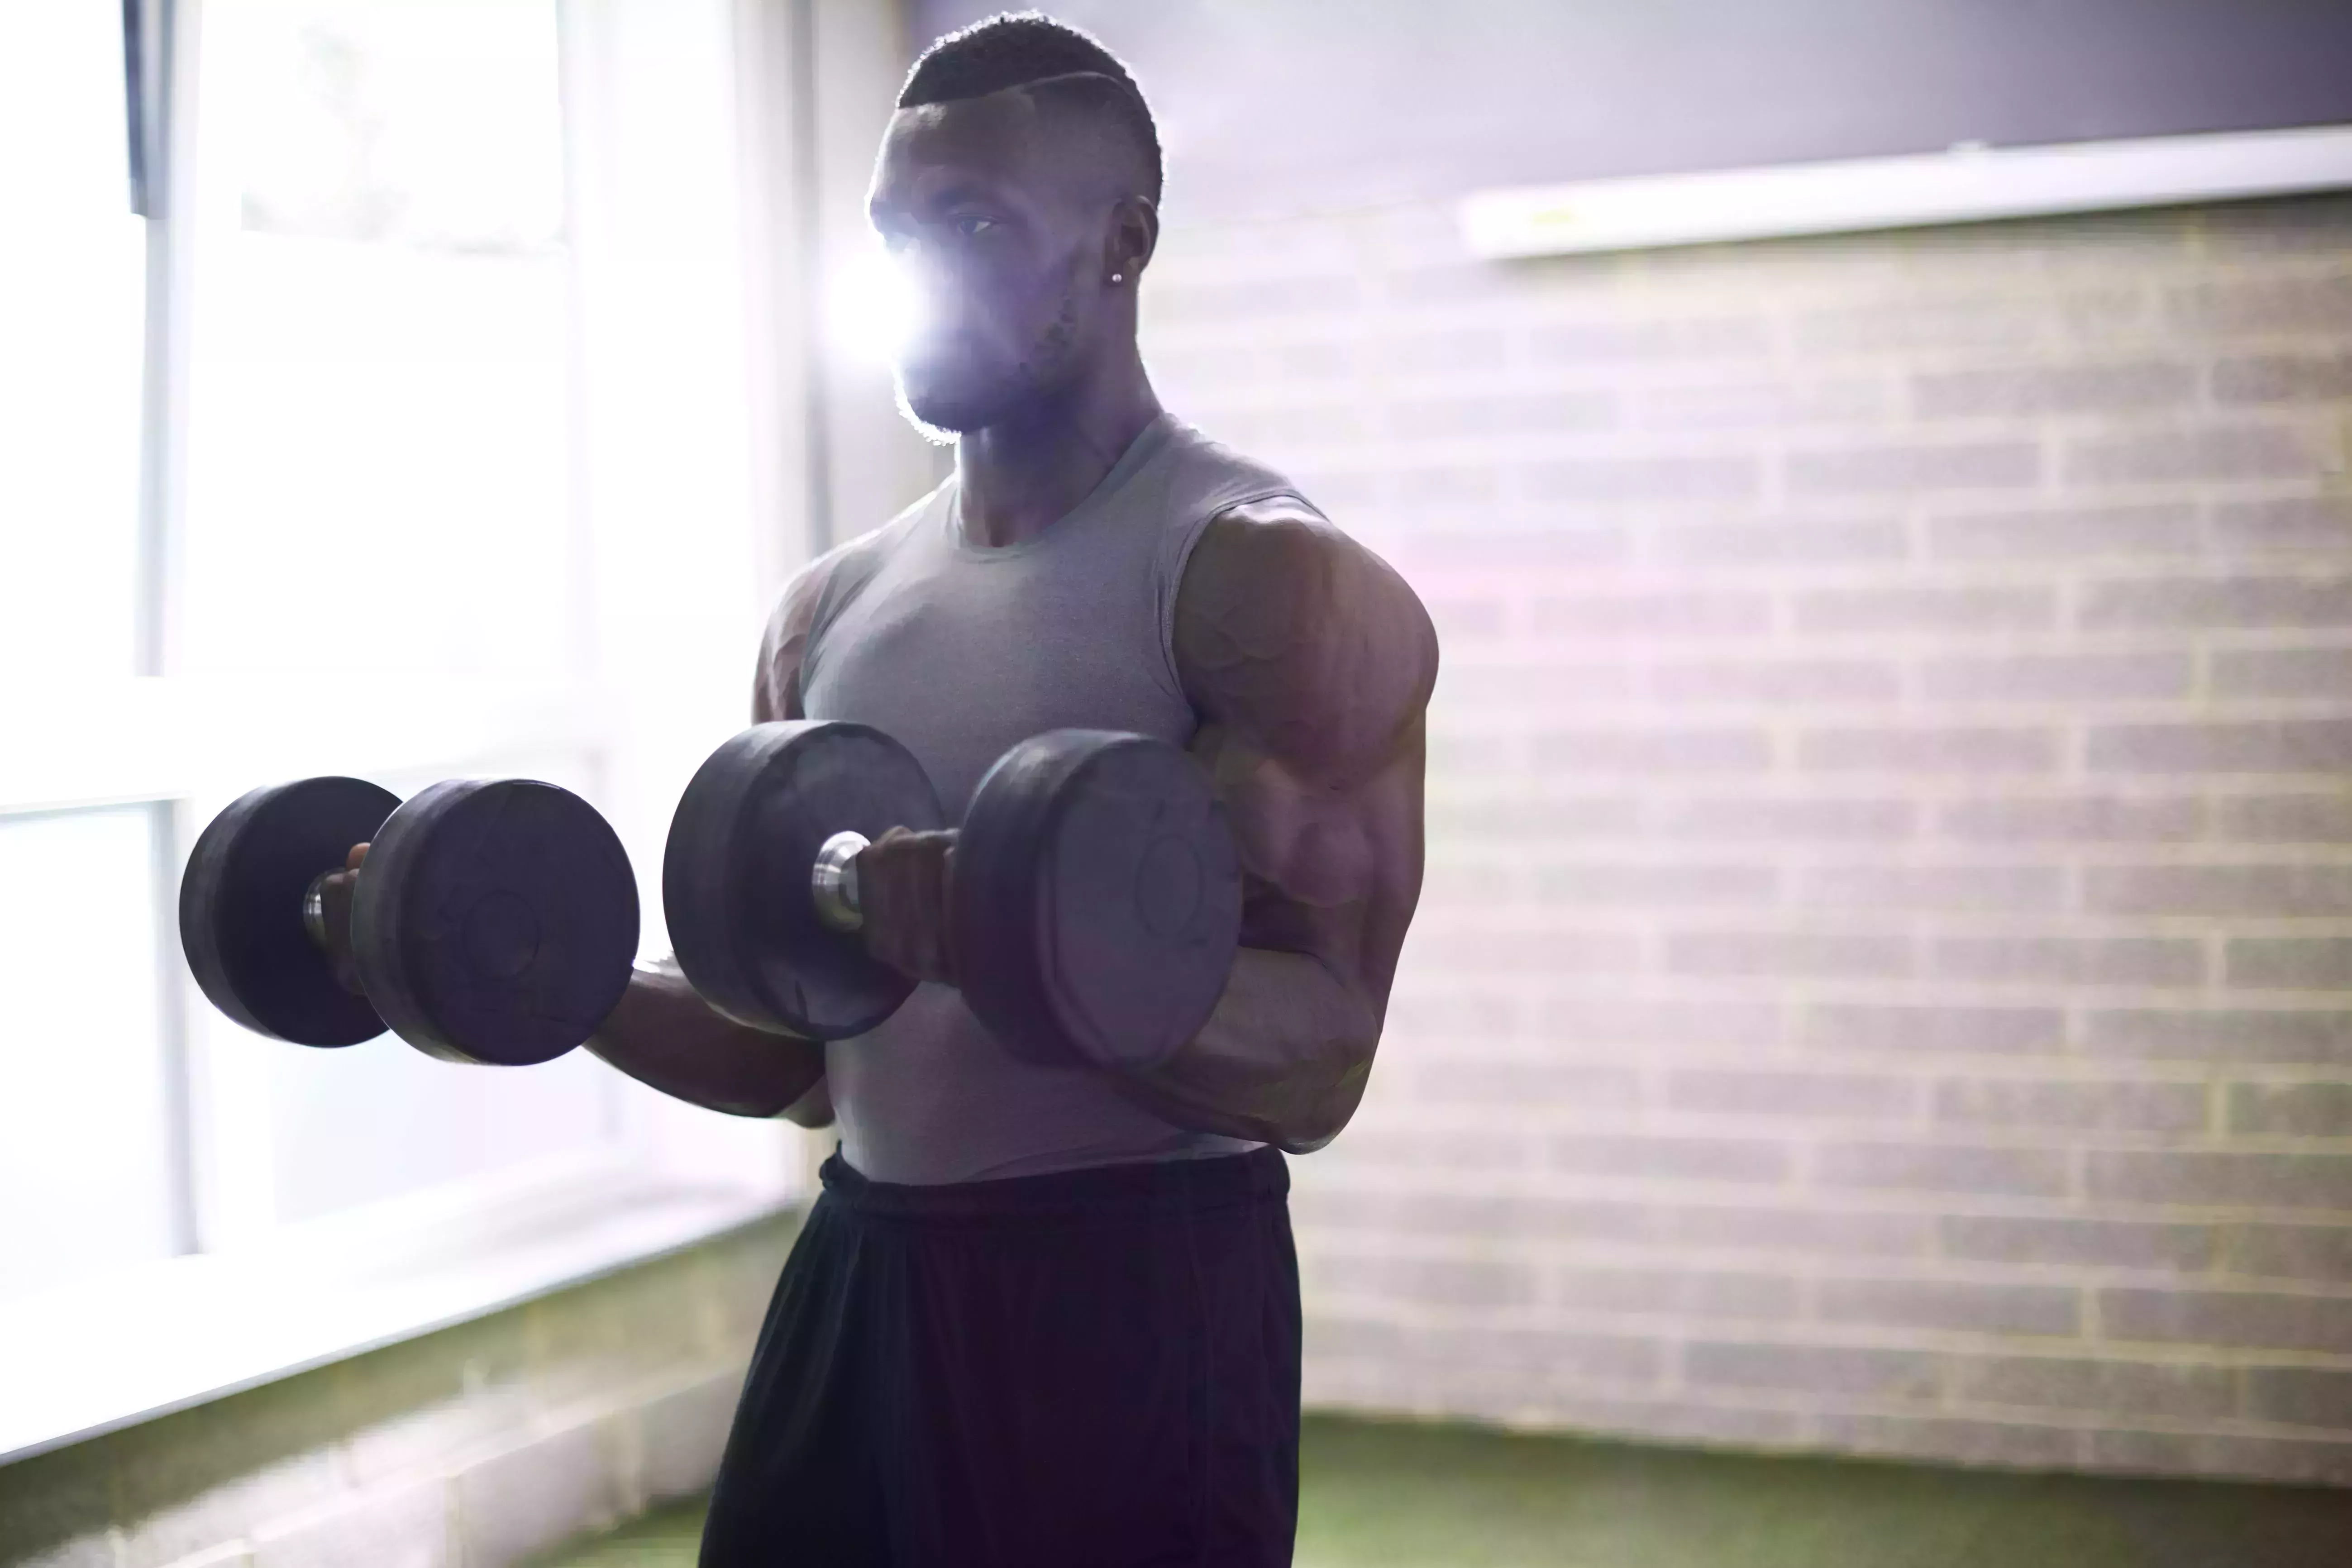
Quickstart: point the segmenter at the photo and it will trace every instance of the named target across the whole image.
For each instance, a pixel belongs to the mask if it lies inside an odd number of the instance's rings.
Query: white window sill
[[[608,1164],[535,1174],[487,1205],[478,1190],[387,1205],[376,1213],[291,1228],[268,1246],[235,1255],[182,1257],[0,1304],[0,1466],[476,1318],[690,1247],[788,1210],[794,1200],[773,1190],[651,1179]]]

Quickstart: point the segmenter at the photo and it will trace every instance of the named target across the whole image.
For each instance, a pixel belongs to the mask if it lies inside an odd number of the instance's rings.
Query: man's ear
[[[1146,197],[1132,195],[1121,197],[1114,209],[1106,250],[1105,281],[1118,280],[1115,286],[1131,288],[1137,283],[1155,251],[1159,232],[1159,219],[1156,205]]]

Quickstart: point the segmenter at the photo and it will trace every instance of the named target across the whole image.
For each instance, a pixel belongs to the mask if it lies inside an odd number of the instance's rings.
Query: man
[[[954,477],[896,521],[814,561],[787,586],[761,647],[752,716],[871,722],[912,749],[953,816],[997,755],[1035,732],[1068,726],[1146,731],[1187,746],[1213,778],[1236,831],[1247,876],[1243,947],[1212,1021],[1162,1066],[1132,1074],[1025,1066],[991,1037],[961,1000],[943,910],[950,836],[894,831],[859,858],[871,948],[923,984],[882,1028],[829,1047],[751,1031],[713,1014],[670,968],[641,973],[591,1048],[645,1082],[709,1107],[842,1130],[763,1329],[711,1503],[704,1564],[1286,1564],[1296,1514],[1299,1309],[1282,1153],[1317,1150],[1345,1125],[1362,1094],[1421,875],[1423,717],[1438,659],[1430,621],[1400,577],[1328,523],[1288,482],[1163,415],[1137,352],[1137,293],[1158,237],[1160,156],[1149,111],[1123,66],[1085,35],[1033,15],[996,18],[938,41],[912,69],[879,154],[869,211],[927,307],[899,370],[905,409],[956,443]]]

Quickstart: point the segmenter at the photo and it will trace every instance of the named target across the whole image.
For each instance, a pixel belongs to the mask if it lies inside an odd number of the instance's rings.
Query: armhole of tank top
[[[1292,488],[1287,485],[1244,489],[1215,497],[1202,512],[1170,532],[1160,547],[1165,563],[1161,574],[1160,598],[1160,639],[1164,672],[1171,694],[1189,705],[1191,699],[1183,688],[1174,646],[1177,604],[1186,568],[1208,525],[1222,514],[1236,507],[1279,498],[1294,500],[1318,517],[1323,515]]]
[[[800,687],[804,701],[824,636],[850,604],[863,592],[885,563],[876,557],[887,553],[898,536],[920,526],[923,519],[933,515],[939,494],[936,490],[868,534],[851,542],[829,568],[805,641],[800,667]]]

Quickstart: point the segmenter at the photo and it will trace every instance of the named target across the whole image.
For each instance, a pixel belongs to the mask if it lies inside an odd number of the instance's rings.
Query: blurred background
[[[1407,575],[1437,616],[1445,660],[1432,720],[1428,878],[1368,1100],[1337,1143],[1294,1164],[1311,1407],[1681,1445],[2284,1485],[2352,1482],[2352,11],[2300,0],[1747,0],[1594,4],[1076,0],[1057,9],[1131,62],[1168,146],[1166,233],[1142,292],[1147,363],[1174,412],[1273,465]],[[757,628],[784,576],[816,550],[877,525],[946,472],[891,405],[888,300],[861,215],[871,155],[914,52],[989,8],[923,0],[71,0],[0,15],[0,1562],[509,1562],[703,1487],[822,1137],[667,1103],[581,1056],[522,1073],[450,1068],[393,1040],[310,1053],[238,1032],[186,982],[172,914],[186,846],[218,806],[257,783],[341,771],[411,791],[451,773],[527,773],[587,794],[629,845],[657,953],[661,836],[691,769],[746,717]]]

